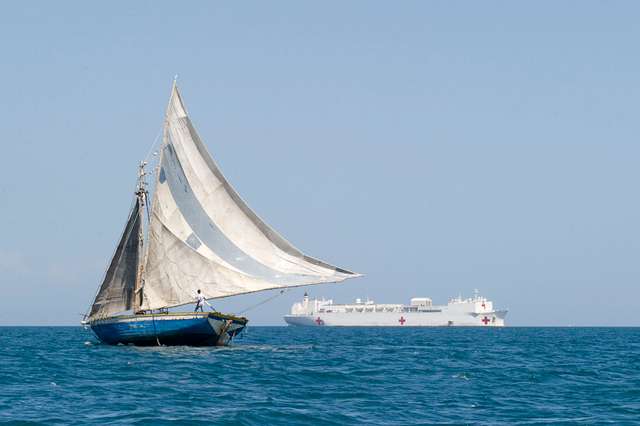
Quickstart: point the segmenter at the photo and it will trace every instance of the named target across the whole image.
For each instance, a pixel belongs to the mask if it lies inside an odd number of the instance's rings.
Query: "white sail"
[[[143,294],[143,310],[182,305],[193,301],[197,289],[201,289],[207,298],[217,298],[270,289],[340,281],[360,275],[304,255],[265,223],[247,206],[223,176],[198,136],[187,114],[178,91],[174,84],[167,112],[155,195],[153,200]]]
[[[130,214],[126,225],[109,267],[91,308],[89,317],[102,317],[132,309],[133,305],[133,297],[139,259],[139,248],[141,219],[139,202],[137,200]]]

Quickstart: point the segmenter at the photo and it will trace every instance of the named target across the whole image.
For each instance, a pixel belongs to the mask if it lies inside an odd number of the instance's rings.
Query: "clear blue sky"
[[[1,135],[0,200],[0,324],[76,324],[93,297],[126,218],[138,163],[159,132],[172,78],[176,72],[187,105],[198,130],[228,178],[257,213],[306,253],[367,275],[338,285],[310,287],[311,294],[346,301],[367,296],[383,302],[403,302],[414,296],[430,296],[437,303],[475,288],[509,311],[511,325],[640,325],[637,309],[640,298],[640,166],[640,54],[639,2],[422,2],[194,2],[27,2],[6,2],[0,16]],[[253,324],[276,324],[305,289],[296,289],[248,314]],[[232,311],[268,297],[270,293],[215,303]]]

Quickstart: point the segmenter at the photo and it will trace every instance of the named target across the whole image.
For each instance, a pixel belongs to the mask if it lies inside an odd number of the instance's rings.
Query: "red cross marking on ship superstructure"
[[[324,325],[324,321],[319,317],[314,321],[319,325]]]
[[[485,303],[484,301],[481,306],[484,308],[486,308]]]
[[[486,315],[481,321],[486,325],[490,322],[490,320]]]
[[[406,321],[402,315],[401,318],[398,320],[401,325],[405,325],[404,324]]]

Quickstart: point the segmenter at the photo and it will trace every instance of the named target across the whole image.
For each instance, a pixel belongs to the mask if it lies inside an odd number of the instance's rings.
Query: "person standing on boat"
[[[199,288],[197,291],[195,313],[199,310],[204,313],[203,307],[205,302],[206,304],[207,303],[206,298]]]

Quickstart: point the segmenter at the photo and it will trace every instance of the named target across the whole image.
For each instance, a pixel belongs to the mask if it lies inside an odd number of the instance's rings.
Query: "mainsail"
[[[158,309],[191,303],[198,288],[208,298],[217,298],[271,289],[341,281],[360,275],[304,255],[259,218],[239,196],[222,174],[199,137],[188,116],[175,83],[167,109],[155,191],[151,212],[144,277],[142,309]]]
[[[128,220],[110,265],[106,273],[102,284],[96,296],[90,311],[89,317],[101,317],[132,309],[135,283],[138,270],[139,258],[141,220],[139,200],[137,198],[135,204],[130,214]]]

